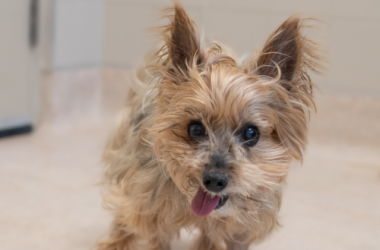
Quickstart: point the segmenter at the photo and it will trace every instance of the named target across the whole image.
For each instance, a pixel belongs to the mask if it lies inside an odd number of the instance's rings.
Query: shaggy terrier
[[[98,244],[98,250],[168,250],[173,238],[178,236],[181,228],[198,229],[201,235],[192,245],[193,250],[248,249],[250,244],[262,240],[278,226],[278,213],[281,205],[282,187],[292,161],[301,161],[307,141],[307,124],[310,110],[315,108],[312,95],[313,85],[306,71],[319,72],[321,59],[317,45],[301,34],[307,20],[296,16],[290,17],[271,35],[262,50],[241,66],[217,44],[202,46],[194,25],[179,2],[175,0],[175,6],[167,14],[171,24],[157,29],[165,45],[147,56],[142,67],[132,73],[131,89],[128,98],[128,103],[121,117],[120,122],[106,148],[104,154],[105,169],[104,199],[107,206],[114,213],[114,220],[108,240]]]

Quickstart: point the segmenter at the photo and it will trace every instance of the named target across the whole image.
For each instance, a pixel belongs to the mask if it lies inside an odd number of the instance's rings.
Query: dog
[[[289,167],[296,161],[302,162],[304,149],[307,143],[307,125],[310,113],[315,107],[313,100],[313,84],[307,72],[320,72],[323,62],[318,44],[301,34],[308,20],[297,16],[290,17],[270,36],[261,51],[241,65],[217,44],[202,46],[194,23],[188,16],[180,2],[174,0],[174,8],[166,14],[171,24],[157,29],[164,45],[154,52],[149,54],[140,68],[133,72],[128,102],[120,117],[120,121],[105,149],[103,157],[106,166],[104,177],[104,200],[108,209],[112,210],[114,218],[108,239],[98,244],[98,250],[169,250],[172,239],[178,236],[181,228],[198,229],[201,235],[192,245],[193,250],[247,250],[252,243],[261,241],[278,226],[278,213],[281,205],[282,191]]]

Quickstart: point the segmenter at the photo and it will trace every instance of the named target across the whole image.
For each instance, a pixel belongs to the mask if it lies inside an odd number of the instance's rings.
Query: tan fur
[[[222,49],[216,43],[202,49],[192,21],[188,17],[180,4],[176,2],[173,16],[169,16],[171,23],[159,30],[165,44],[156,54],[147,57],[143,66],[132,74],[131,91],[128,98],[129,102],[122,115],[120,123],[104,152],[104,160],[106,164],[104,197],[105,203],[115,216],[109,240],[97,245],[102,250],[169,249],[170,241],[178,235],[181,228],[200,229],[202,235],[192,249],[247,249],[250,243],[262,240],[278,225],[277,216],[281,203],[282,186],[292,159],[302,161],[302,153],[306,145],[307,122],[309,109],[314,107],[312,96],[312,84],[306,70],[318,71],[320,59],[315,44],[301,35],[305,20],[298,17],[291,17],[272,34],[262,52],[244,66],[237,65],[234,59],[222,53]],[[229,199],[223,207],[202,218],[195,216],[189,206],[202,181],[203,169],[213,154],[221,154],[226,160],[231,181],[218,195],[229,195]],[[248,121],[253,123],[260,129],[260,139],[254,147],[245,147],[235,135]],[[198,143],[191,142],[188,137],[187,127],[191,120],[202,121],[207,131],[208,139]]]

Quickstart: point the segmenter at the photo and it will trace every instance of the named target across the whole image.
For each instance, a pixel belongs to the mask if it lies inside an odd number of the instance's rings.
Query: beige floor
[[[127,89],[126,80],[127,73],[114,71],[99,72],[89,70],[75,73],[63,72],[47,77],[45,99],[47,104],[41,124],[33,134],[0,140],[0,250],[36,249],[41,250],[67,250],[92,249],[97,239],[106,233],[111,217],[101,206],[100,188],[97,184],[101,174],[100,154],[115,113],[122,104]],[[252,249],[321,250],[380,249],[380,100],[326,93],[317,95],[318,115],[313,117],[311,124],[310,141],[303,167],[295,167],[291,170],[285,192],[281,216],[282,228],[272,234],[266,241]],[[185,232],[184,239],[173,243],[173,249],[186,250],[190,239]]]

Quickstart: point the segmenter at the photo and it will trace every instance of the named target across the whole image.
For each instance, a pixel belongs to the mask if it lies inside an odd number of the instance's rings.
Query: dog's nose
[[[211,172],[204,173],[203,178],[203,182],[205,187],[210,191],[215,192],[219,192],[221,191],[227,186],[228,182],[228,177],[226,173],[220,172],[213,172],[209,171]]]

